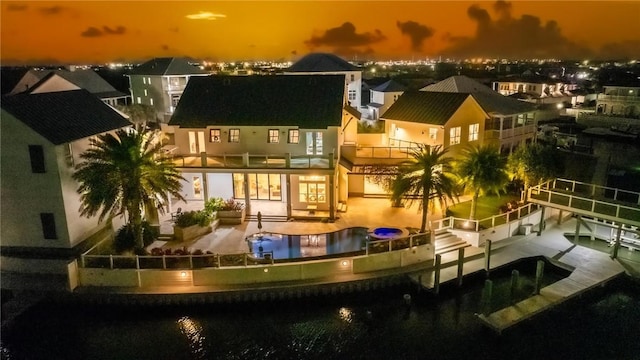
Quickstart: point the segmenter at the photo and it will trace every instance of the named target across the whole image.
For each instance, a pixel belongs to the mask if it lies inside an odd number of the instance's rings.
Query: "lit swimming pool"
[[[257,257],[263,257],[264,254],[271,253],[274,259],[290,259],[326,256],[363,251],[365,249],[369,233],[368,228],[362,227],[353,227],[329,233],[304,235],[292,235],[273,233],[254,234],[246,238],[250,253]]]

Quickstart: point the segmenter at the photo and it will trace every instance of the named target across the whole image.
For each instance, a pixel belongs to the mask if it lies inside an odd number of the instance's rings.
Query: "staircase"
[[[446,253],[457,250],[463,248],[471,246],[471,245],[455,235],[449,232],[448,229],[440,229],[435,231],[435,254],[441,254]]]
[[[285,215],[274,215],[262,214],[262,222],[286,222],[290,219]],[[249,214],[245,216],[245,221],[250,222],[256,222],[258,221],[257,214]]]

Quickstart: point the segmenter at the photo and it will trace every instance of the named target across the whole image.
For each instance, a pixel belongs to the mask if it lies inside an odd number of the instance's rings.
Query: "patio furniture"
[[[172,213],[171,214],[171,220],[174,221],[182,214],[182,209],[179,207],[176,212]]]

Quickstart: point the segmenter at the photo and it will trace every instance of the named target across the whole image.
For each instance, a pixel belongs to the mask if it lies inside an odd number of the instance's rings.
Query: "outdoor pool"
[[[274,259],[289,259],[315,257],[356,252],[364,250],[366,245],[369,233],[368,228],[362,227],[354,227],[328,233],[303,235],[292,235],[273,233],[260,233],[254,234],[246,238],[249,250],[255,257],[262,257],[266,254],[272,254]]]

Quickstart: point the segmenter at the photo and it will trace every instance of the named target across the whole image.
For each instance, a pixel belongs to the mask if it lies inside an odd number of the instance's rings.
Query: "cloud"
[[[397,26],[400,30],[403,35],[407,35],[411,40],[412,50],[417,51],[421,50],[424,40],[434,35],[434,30],[431,28],[413,21],[409,21],[403,22],[397,21]]]
[[[608,43],[602,46],[600,50],[600,57],[604,59],[640,59],[640,40],[627,40],[627,41]]]
[[[161,44],[161,49],[165,51],[168,51],[170,49],[168,45],[164,44],[162,46]]]
[[[90,27],[81,33],[81,37],[99,37],[109,35],[122,35],[126,33],[126,28],[123,26],[118,26],[113,29],[107,26],[103,26],[102,29],[95,27]]]
[[[42,7],[38,9],[41,14],[46,15],[56,15],[60,13],[66,9],[65,7],[59,6],[54,6],[50,7]]]
[[[493,20],[488,11],[475,4],[468,8],[467,14],[476,24],[476,31],[474,37],[449,37],[450,46],[443,51],[444,55],[456,57],[526,58],[582,58],[592,53],[589,49],[573,42],[564,36],[556,21],[551,20],[543,24],[539,17],[532,15],[525,14],[518,18],[513,18],[511,13],[512,3],[504,1],[498,1],[494,3],[493,9],[497,14],[497,20]]]
[[[177,33],[179,32],[179,28],[177,27],[176,27],[169,28],[169,31],[172,32]]]
[[[194,20],[215,20],[218,18],[226,18],[226,15],[222,14],[217,14],[209,12],[201,11],[199,13],[195,14],[190,14],[185,16],[186,18]]]
[[[373,33],[367,32],[361,33],[357,33],[354,25],[350,22],[346,22],[338,27],[328,29],[321,36],[313,36],[304,43],[313,48],[324,46],[338,48],[348,48],[366,46],[383,41],[387,38],[377,29]]]
[[[6,8],[7,11],[24,11],[28,9],[28,5],[24,4],[19,4],[11,3],[13,4],[8,4]]]
[[[296,54],[297,56],[297,51],[296,50],[292,50],[290,53],[290,54],[295,56]]]

